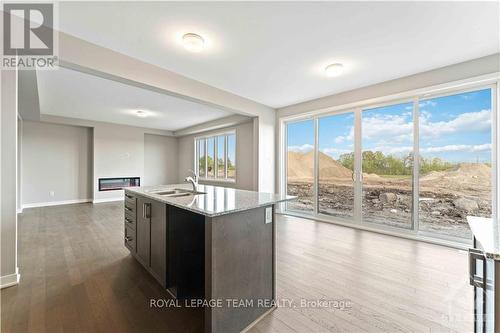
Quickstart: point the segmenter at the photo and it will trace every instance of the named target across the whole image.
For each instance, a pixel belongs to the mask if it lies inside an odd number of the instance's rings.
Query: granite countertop
[[[216,186],[202,185],[198,185],[198,192],[205,192],[206,194],[175,197],[162,196],[154,193],[156,191],[160,191],[176,189],[183,189],[192,190],[191,184],[183,183],[185,184],[178,184],[154,186],[134,187],[125,189],[126,192],[134,193],[140,195],[177,207],[210,217],[218,216],[236,212],[269,205],[297,198],[292,196],[250,191]]]
[[[497,231],[493,223],[493,219],[489,218],[475,217],[468,216],[467,220],[470,227],[471,231],[487,257],[496,260],[500,260],[500,246],[498,238],[494,235],[497,235]]]

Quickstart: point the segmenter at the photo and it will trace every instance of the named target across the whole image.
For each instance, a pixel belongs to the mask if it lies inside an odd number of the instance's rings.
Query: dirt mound
[[[491,178],[491,168],[488,164],[462,163],[452,169],[445,171],[433,171],[421,177],[421,181],[425,182],[440,181],[453,180],[457,180],[461,182],[478,181],[484,181],[489,182]]]
[[[314,171],[313,168],[313,152],[304,153],[289,151],[288,154],[287,168],[288,170],[288,178],[292,180],[295,179],[304,179],[313,178]]]
[[[431,172],[420,178],[421,192],[440,193],[444,193],[463,196],[469,198],[480,198],[486,200],[491,199],[491,167],[486,164],[462,163],[454,168],[447,171]]]
[[[288,152],[288,177],[291,181],[296,180],[312,179],[314,172],[314,151],[307,152],[309,153],[292,152]],[[319,151],[318,161],[319,159],[319,175],[322,180],[333,179],[351,179],[352,175],[351,171],[329,156]]]
[[[463,177],[470,177],[475,178],[490,179],[491,175],[491,168],[489,165],[481,163],[480,164],[474,163],[462,163],[453,171],[457,174]]]

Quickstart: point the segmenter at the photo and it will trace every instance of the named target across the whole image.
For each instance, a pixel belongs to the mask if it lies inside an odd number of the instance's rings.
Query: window
[[[413,123],[413,102],[400,104],[393,104],[371,109],[363,110],[361,127],[362,135],[362,189],[363,193],[362,208],[363,221],[370,223],[377,223],[394,227],[411,229],[412,225],[412,193]]]
[[[226,155],[227,175],[227,179],[230,179],[235,180],[236,178],[236,136],[235,134],[231,134],[226,136],[227,144],[227,150],[228,150]]]
[[[353,179],[354,165],[354,113],[350,112],[331,116],[320,118],[318,122],[318,143],[319,147],[318,164],[318,176],[319,180],[318,189],[318,209],[320,213],[335,216],[347,218],[352,218],[354,211],[354,183]]]
[[[491,217],[492,211],[492,118],[491,89],[487,89],[422,100],[419,105],[420,120],[419,211],[420,229],[428,232],[470,238],[471,234],[466,220],[467,216]]]
[[[285,122],[283,182],[286,194],[298,196],[297,200],[285,203],[286,210],[294,214],[316,216],[321,218],[363,226],[449,240],[465,243],[470,241],[471,233],[467,223],[467,216],[492,217],[495,204],[493,181],[496,177],[494,147],[495,128],[492,124],[495,118],[494,87],[457,91],[439,95],[411,96],[406,100],[338,112],[334,114],[310,116]]]
[[[217,137],[217,169],[217,178],[225,178],[226,176],[226,168],[225,170],[226,160],[225,156],[226,148],[226,136],[222,135],[218,136]]]
[[[206,168],[205,153],[205,144],[206,140],[197,140],[196,142],[197,150],[198,170],[198,176],[202,178],[205,177]]]
[[[207,178],[214,178],[215,176],[215,139],[216,138],[212,137],[206,140],[207,150]]]
[[[205,179],[227,180],[232,181],[236,181],[236,134],[233,132],[229,132],[212,136],[197,138],[195,140],[195,159],[197,162],[197,173],[200,178]]]
[[[287,209],[304,213],[313,213],[314,203],[314,138],[315,128],[313,120],[307,120],[288,124],[287,129],[287,194],[297,196],[299,200],[287,202]]]

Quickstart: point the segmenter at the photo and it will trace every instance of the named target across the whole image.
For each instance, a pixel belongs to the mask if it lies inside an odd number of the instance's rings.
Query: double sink
[[[154,190],[148,191],[148,193],[162,196],[167,197],[181,197],[188,196],[201,195],[206,194],[205,192],[201,192],[193,190],[174,188],[176,189],[168,190]]]

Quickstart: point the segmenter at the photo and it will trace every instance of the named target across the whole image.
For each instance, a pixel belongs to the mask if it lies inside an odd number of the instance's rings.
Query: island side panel
[[[206,242],[205,263],[206,273],[205,277],[206,297],[210,299],[222,299],[224,307],[218,308],[211,308],[206,311],[206,332],[238,332],[247,327],[271,308],[270,301],[274,299],[275,291],[275,269],[274,264],[275,254],[274,229],[275,219],[272,213],[272,223],[266,223],[265,212],[265,207],[257,208],[211,218],[206,220]],[[247,305],[239,307],[227,306],[226,300],[252,301],[254,305]],[[268,306],[259,305],[259,300],[265,300]]]

